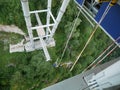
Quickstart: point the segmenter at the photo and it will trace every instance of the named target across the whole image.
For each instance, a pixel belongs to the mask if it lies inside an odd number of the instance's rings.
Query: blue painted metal
[[[116,4],[117,5],[112,6],[108,13],[105,17],[103,21],[100,23],[102,24],[100,24],[103,29],[103,32],[104,30],[106,34],[107,32],[107,36],[108,34],[111,38],[115,40],[119,37],[120,37],[120,5]],[[96,16],[94,17],[96,18],[92,18],[97,22],[99,22],[99,21],[101,18],[103,14],[109,3],[106,2],[102,4]],[[84,5],[84,0],[74,0],[79,4],[77,5],[82,6],[83,3]],[[120,38],[117,42],[120,46]]]
[[[84,2],[84,0],[74,0],[79,4],[81,5],[79,6],[82,6]]]
[[[113,5],[104,19],[101,23],[101,25],[108,34],[115,40],[120,36],[120,7],[117,3],[114,7]],[[103,3],[100,9],[95,18],[95,19],[98,23],[100,19],[108,4],[109,3]],[[120,40],[116,41],[119,43],[120,43]]]
[[[103,14],[109,3],[103,3],[102,5],[95,18],[96,21],[99,22]]]

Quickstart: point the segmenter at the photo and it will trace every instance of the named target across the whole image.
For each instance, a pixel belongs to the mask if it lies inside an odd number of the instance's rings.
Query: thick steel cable
[[[89,69],[89,68],[93,66],[91,65],[95,65],[93,64],[98,61],[106,52],[108,50],[115,44],[114,42],[110,44],[98,57],[86,68],[84,70],[82,73]],[[119,37],[114,41],[117,42],[120,38],[120,37]]]
[[[97,29],[103,20],[110,9],[112,7],[110,5],[111,1],[108,5],[101,18],[97,25],[95,27],[92,33],[89,38],[84,47],[78,56],[70,70],[71,71],[72,71],[74,67],[79,60],[79,59],[84,51],[88,45],[90,41],[95,33]]]
[[[92,69],[94,68],[100,63],[109,55],[119,46],[116,45],[113,49],[108,52],[104,57],[93,66]]]
[[[63,58],[65,53],[68,46],[68,44],[71,38],[75,28],[76,22],[77,24],[77,19],[78,19],[81,11],[79,11],[77,15],[76,19],[73,25],[73,27],[71,31],[69,36],[65,45],[65,47],[62,54],[58,65],[60,65],[61,62]]]

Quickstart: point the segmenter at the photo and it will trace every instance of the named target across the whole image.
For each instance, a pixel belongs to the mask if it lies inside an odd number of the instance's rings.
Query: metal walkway
[[[84,77],[85,77],[89,75],[94,73],[95,74],[101,71],[114,63],[119,60],[120,60],[120,57],[114,60],[111,60],[111,61],[97,67],[84,73],[77,75],[71,78],[65,80],[61,82],[56,84],[43,89],[41,90],[82,90],[87,87],[87,85],[84,79]],[[90,89],[86,89],[84,90],[88,90]]]

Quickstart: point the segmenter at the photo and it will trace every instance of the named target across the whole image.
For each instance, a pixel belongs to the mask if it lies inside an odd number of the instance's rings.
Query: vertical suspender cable
[[[73,32],[75,28],[75,26],[77,22],[77,20],[80,14],[80,11],[79,11],[76,18],[75,23],[74,21],[73,27],[71,31],[69,36],[65,45],[65,47],[62,54],[58,65],[60,65],[60,64],[62,60],[66,50],[68,46],[68,44],[72,36]]]
[[[58,66],[59,66],[64,56],[66,50],[68,46],[68,44],[72,36],[73,32],[75,28],[76,22],[77,24],[77,18],[78,20],[81,10],[81,8],[78,13],[75,21],[73,25],[73,27],[71,31],[69,36],[65,45],[65,47],[61,56],[60,59]],[[57,63],[58,61],[59,57],[58,59],[57,57]],[[84,1],[85,1],[86,0],[84,0]]]
[[[110,9],[112,7],[110,6],[111,0],[108,5],[101,18],[97,25],[95,27],[88,40],[80,53],[74,63],[70,70],[71,71],[72,71],[74,67],[79,60],[79,59],[84,51],[88,45],[90,41],[95,33],[97,29],[103,20]]]
[[[73,25],[73,27],[71,31],[69,36],[65,45],[65,47],[62,54],[60,58],[60,60],[58,64],[58,66],[59,66],[64,56],[66,50],[68,46],[68,44],[72,36],[73,32],[75,28],[75,26],[77,22],[77,20],[80,14],[81,10],[81,8],[78,13],[75,21]],[[58,62],[59,58],[57,58],[56,63]]]

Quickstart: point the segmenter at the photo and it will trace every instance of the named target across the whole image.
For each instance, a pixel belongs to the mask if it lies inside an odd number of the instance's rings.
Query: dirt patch
[[[21,29],[14,25],[9,25],[11,26],[7,25],[0,25],[0,31],[7,32],[14,33],[22,35],[26,36],[24,35],[26,35]]]

